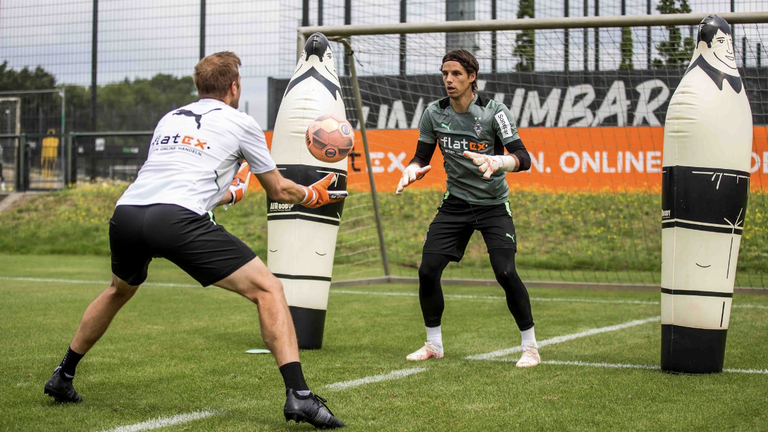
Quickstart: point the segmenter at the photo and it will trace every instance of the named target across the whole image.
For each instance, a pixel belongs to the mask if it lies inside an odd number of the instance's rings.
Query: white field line
[[[110,429],[103,432],[134,432],[157,429],[178,424],[205,418],[216,415],[222,414],[222,412],[214,411],[199,411],[191,413],[183,414],[169,417],[153,419],[145,422]]]
[[[359,379],[331,384],[326,386],[327,389],[339,390],[375,382],[402,378],[417,373],[426,371],[426,368],[413,368],[394,371],[387,374],[372,376]],[[658,321],[661,317],[653,317],[642,320],[637,320],[617,325],[595,329],[575,334],[557,337],[539,342],[537,346],[541,347],[553,344],[560,343],[579,338],[610,331],[615,331],[654,321]],[[493,360],[494,358],[521,351],[521,347],[518,347],[477,355],[466,357],[467,360]]]
[[[422,367],[398,370],[385,374],[367,377],[349,381],[345,381],[326,385],[325,388],[333,390],[339,390],[371,383],[397,379],[403,378],[408,376],[426,371],[428,369]]]
[[[530,297],[530,301],[549,302],[582,303],[615,304],[657,305],[661,303],[657,301],[623,300],[608,300],[590,299],[568,298],[552,298]],[[334,294],[368,295],[375,296],[393,296],[418,297],[418,293],[386,292],[360,291],[352,290],[331,289],[329,293]],[[445,298],[473,299],[486,300],[495,300],[504,299],[504,296],[484,295],[486,296],[451,294],[444,294]],[[764,309],[768,310],[768,306],[762,305],[743,305],[733,304],[731,308],[747,308]]]
[[[724,372],[735,373],[757,374],[768,374],[768,369],[757,370],[743,369],[723,369]]]
[[[660,370],[659,366],[624,364],[599,363],[576,361],[564,361],[551,360],[547,361],[542,361],[541,364],[545,364],[571,366],[592,367],[626,369],[635,369]],[[723,372],[730,373],[755,374],[761,374],[768,375],[768,370],[764,369],[759,370],[749,369],[723,369]],[[495,358],[487,360],[505,362],[515,362],[519,359],[501,359]]]
[[[109,285],[112,281],[104,280],[86,280],[66,279],[44,278],[14,277],[0,277],[0,280],[19,281],[24,281],[46,283],[59,283],[82,284],[88,284]],[[201,287],[200,285],[169,283],[145,283],[141,285],[156,286],[179,287],[187,287],[192,288]]]
[[[602,333],[620,330],[647,323],[660,320],[660,317],[653,317],[645,319],[632,321],[616,325],[599,328],[569,335],[560,336],[542,341],[538,342],[539,348],[549,345],[560,343],[580,338],[594,335]],[[521,346],[500,350],[483,354],[475,355],[466,357],[467,360],[487,360],[507,355],[512,353],[521,351]]]
[[[551,302],[580,303],[617,304],[658,305],[661,302],[653,301],[582,299],[576,298],[553,298],[531,297],[530,301]],[[101,285],[109,285],[110,281],[43,278],[15,277],[4,277],[0,276],[0,280],[37,282],[44,283],[98,284]],[[369,295],[372,296],[391,296],[418,297],[418,293],[386,292],[360,291],[351,290],[331,289],[329,293],[334,294]],[[445,298],[471,299],[482,300],[494,300],[503,299],[503,296],[485,295],[486,296],[451,294],[444,294]],[[142,285],[153,286],[199,288],[201,285],[170,283],[146,282]],[[768,306],[763,305],[733,304],[731,308],[747,308],[768,310]]]
[[[632,304],[655,305],[661,304],[659,302],[647,301],[619,300],[603,300],[581,299],[559,298],[550,298],[532,297],[529,299],[533,301],[552,302],[573,302],[596,303],[623,304]],[[333,293],[363,295],[388,296],[397,296],[418,297],[417,293],[380,292],[344,290],[333,289],[329,292]],[[493,300],[504,299],[504,296],[492,295],[480,296],[474,295],[444,294],[445,299],[446,298]]]

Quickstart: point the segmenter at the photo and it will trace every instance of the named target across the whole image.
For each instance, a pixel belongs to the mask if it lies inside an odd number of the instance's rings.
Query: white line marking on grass
[[[326,388],[333,390],[340,390],[352,387],[354,387],[370,383],[403,378],[408,376],[426,371],[428,369],[422,367],[398,370],[385,374],[367,377],[349,381],[345,381],[327,385]]]
[[[651,322],[660,320],[659,316],[645,319],[632,321],[621,324],[594,329],[569,335],[560,336],[542,341],[538,342],[539,348],[549,345],[560,343],[576,339],[606,332],[616,331]],[[468,360],[486,360],[507,355],[512,353],[521,351],[521,346],[500,350],[484,354],[469,356],[465,358]]]
[[[603,368],[632,369],[637,369],[660,370],[659,366],[638,365],[626,364],[596,363],[576,361],[565,361],[550,360],[546,361],[541,361],[541,364],[561,365],[568,366],[602,367]],[[499,358],[493,358],[487,360],[502,362],[517,362],[519,359]]]
[[[100,280],[77,280],[65,279],[43,278],[13,277],[0,277],[0,280],[25,281],[33,282],[56,283],[85,284],[92,284],[109,285],[112,281]],[[200,287],[200,285],[170,283],[146,282],[141,285],[156,286],[179,287],[187,287],[191,288]]]
[[[541,364],[545,364],[571,366],[592,367],[628,369],[660,370],[660,366],[625,364],[599,363],[576,361],[564,361],[550,360],[548,361],[542,361]],[[723,369],[723,372],[730,373],[757,374],[768,374],[768,370],[764,369],[755,370],[753,369]],[[509,362],[515,362],[519,359],[495,359],[488,359],[492,361]]]
[[[630,304],[653,305],[658,305],[661,303],[654,301],[626,300],[608,300],[586,299],[560,298],[539,298],[533,297],[530,299],[534,301],[551,302],[571,302],[592,303],[615,304]]]
[[[610,300],[567,298],[553,298],[531,297],[530,301],[577,303],[616,304],[660,305],[660,302],[654,301],[626,300]],[[111,281],[80,280],[45,278],[11,277],[4,277],[0,276],[0,280],[37,282],[46,283],[96,284],[105,285],[109,285]],[[330,294],[337,294],[367,295],[376,296],[389,296],[418,297],[418,293],[386,292],[360,291],[351,290],[331,289]],[[492,295],[479,296],[477,295],[443,294],[445,298],[492,300],[504,299],[504,296]],[[142,285],[151,286],[177,287],[190,288],[199,288],[201,285],[188,284],[151,282],[146,282]],[[763,305],[737,304],[733,304],[731,308],[747,308],[768,310],[768,306]]]
[[[414,293],[385,292],[356,291],[352,290],[331,289],[329,293],[350,294],[360,295],[397,296],[414,297],[418,297],[418,294]]]
[[[768,306],[760,305],[751,305],[747,304],[745,305],[732,305],[732,308],[745,308],[764,309],[768,309]]]
[[[105,432],[134,432],[157,429],[178,424],[201,419],[216,415],[222,414],[224,412],[212,411],[199,411],[196,412],[178,415],[170,417],[153,419],[148,421],[132,425],[122,426],[104,431]]]
[[[735,373],[756,374],[768,374],[768,369],[755,370],[747,369],[723,369],[724,372]]]
[[[583,362],[579,361],[542,361],[543,364],[563,365],[570,366],[577,366],[600,367],[608,368],[629,369],[641,369],[658,370],[661,368],[658,366],[638,365],[626,364],[595,363]]]
[[[626,300],[610,300],[590,299],[568,298],[552,298],[530,297],[530,301],[553,302],[561,302],[572,303],[576,302],[583,303],[616,304],[660,305],[660,302],[656,301]],[[418,293],[386,292],[360,291],[351,290],[331,289],[330,294],[346,294],[361,295],[384,296],[418,297]],[[486,300],[495,300],[504,299],[504,296],[494,295],[487,295],[483,296],[475,295],[444,294],[445,298],[475,299]],[[731,308],[747,308],[764,309],[768,310],[768,306],[762,305],[743,305],[733,304]]]
[[[646,301],[622,300],[603,300],[581,299],[559,298],[548,298],[532,297],[529,299],[533,301],[556,302],[573,302],[621,304],[633,304],[658,305],[660,302]],[[333,293],[363,295],[419,297],[417,293],[385,292],[358,291],[350,290],[343,290],[333,289],[329,292]],[[504,299],[504,296],[494,295],[479,296],[475,295],[444,294],[445,298],[475,299],[492,300]]]

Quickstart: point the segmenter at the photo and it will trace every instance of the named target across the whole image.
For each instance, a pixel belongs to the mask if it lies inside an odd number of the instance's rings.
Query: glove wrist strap
[[[500,164],[499,170],[507,172],[514,172],[517,168],[517,161],[513,156],[509,155],[500,155],[498,156]]]
[[[311,203],[316,199],[316,195],[315,191],[310,188],[311,187],[302,186],[302,188],[304,192],[304,197],[300,203],[300,205],[306,205]],[[312,195],[311,200],[310,197],[310,192]]]

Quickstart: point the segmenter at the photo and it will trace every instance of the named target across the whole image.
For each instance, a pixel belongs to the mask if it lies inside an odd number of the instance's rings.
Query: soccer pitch
[[[445,286],[446,306],[443,325],[446,358],[424,362],[406,362],[405,355],[423,344],[424,332],[415,285],[391,284],[331,289],[323,349],[301,353],[306,378],[313,391],[328,399],[331,410],[353,430],[369,431],[608,430],[767,430],[768,422],[768,294],[735,294],[723,373],[704,376],[669,375],[658,371],[660,342],[659,292],[529,289],[543,364],[526,370],[513,367],[520,335],[507,309],[501,288]],[[0,430],[112,431],[145,430],[179,431],[314,430],[309,425],[286,424],[282,415],[283,382],[271,356],[246,354],[245,350],[265,347],[259,335],[256,308],[245,299],[216,288],[202,288],[167,261],[157,259],[150,267],[150,279],[114,320],[108,332],[79,365],[75,386],[85,401],[77,405],[58,405],[43,394],[43,385],[61,359],[87,305],[108,285],[109,259],[100,257],[0,255],[1,370]]]

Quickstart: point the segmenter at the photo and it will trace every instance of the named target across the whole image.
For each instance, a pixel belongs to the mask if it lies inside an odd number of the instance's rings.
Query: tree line
[[[96,130],[106,131],[151,131],[162,116],[171,110],[197,100],[197,93],[191,76],[180,77],[164,74],[158,74],[149,79],[140,78],[107,84],[97,88],[96,120]],[[26,67],[20,70],[11,69],[6,61],[0,64],[0,92],[11,92],[65,88],[66,127],[68,131],[91,131],[91,88],[83,86],[69,85],[57,86],[56,77],[39,66],[33,69]],[[26,93],[17,95],[21,100],[21,133],[36,133],[50,129],[60,130],[61,124],[61,97],[59,93],[45,94]]]

